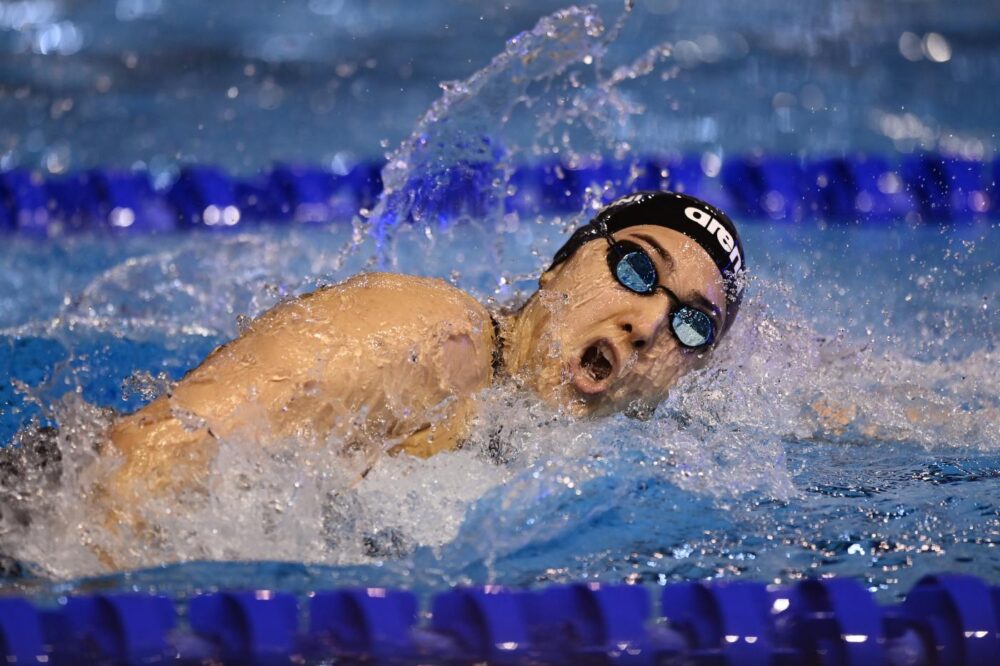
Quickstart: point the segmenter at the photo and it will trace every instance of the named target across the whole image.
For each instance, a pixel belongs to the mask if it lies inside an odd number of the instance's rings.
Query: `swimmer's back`
[[[278,305],[256,319],[240,337],[220,347],[181,380],[171,394],[118,421],[109,438],[124,459],[114,482],[123,498],[137,495],[136,483],[173,490],[205,471],[221,439],[249,446],[328,446],[367,450],[372,457],[387,449],[427,455],[456,446],[464,435],[475,392],[491,384],[494,331],[489,313],[474,298],[441,280],[385,273],[368,273]]]
[[[269,386],[280,385],[296,393],[315,395],[318,399],[339,401],[354,414],[361,409],[380,411],[380,418],[392,418],[380,409],[394,410],[398,418],[415,409],[432,407],[448,397],[476,391],[490,383],[494,333],[489,313],[473,297],[441,280],[388,273],[373,273],[358,276],[277,306],[256,320],[246,335],[214,353],[184,381],[195,385],[211,374],[218,362],[230,364],[240,385],[259,385],[263,373]],[[278,390],[273,396],[280,403],[303,399]],[[400,422],[383,434],[400,436],[407,427]],[[256,364],[231,363],[248,355],[256,359]],[[294,368],[300,376],[287,373]]]
[[[414,427],[426,426],[424,417],[411,418],[451,397],[464,396],[490,384],[494,333],[489,313],[473,297],[441,280],[387,273],[368,273],[278,306],[264,315],[252,326],[253,346],[262,367],[241,372],[242,376],[289,367],[289,357],[294,358],[293,366],[306,373],[297,384],[289,378],[273,378],[299,395],[290,398],[281,393],[275,396],[300,407],[299,411],[314,411],[307,393],[316,396],[319,402],[336,402],[353,415],[365,409],[373,436],[403,437]]]

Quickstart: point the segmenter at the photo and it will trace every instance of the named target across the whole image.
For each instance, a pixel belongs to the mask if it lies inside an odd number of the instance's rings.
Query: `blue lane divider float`
[[[609,183],[617,193],[646,189],[676,189],[709,199],[739,217],[793,221],[810,218],[874,221],[898,219],[946,221],[984,216],[1000,217],[1000,158],[990,163],[926,153],[909,155],[893,162],[881,156],[852,156],[805,160],[787,156],[737,157],[720,162],[699,157],[645,157],[632,162],[608,160],[571,168],[554,160],[522,165],[514,170],[503,205],[507,211],[529,214],[581,211],[588,191],[601,193]],[[186,165],[168,186],[156,190],[148,173],[97,168],[57,177],[21,169],[0,172],[0,231],[42,235],[107,228],[151,232],[200,227],[222,229],[255,223],[338,222],[374,205],[382,188],[380,163],[360,163],[346,173],[335,173],[313,166],[275,165],[269,172],[238,179],[220,169],[205,165]],[[408,187],[411,215],[444,221],[463,214],[477,216],[497,203],[491,185],[498,173],[495,163],[457,163],[445,172],[423,174]]]
[[[923,577],[900,604],[879,606],[866,589],[853,579],[815,579],[784,587],[744,581],[689,582],[662,587],[656,610],[650,589],[643,586],[576,584],[523,592],[499,586],[451,589],[432,597],[428,617],[419,615],[419,599],[411,592],[376,587],[312,593],[303,605],[291,594],[261,590],[204,594],[180,605],[158,595],[106,594],[65,598],[54,608],[40,609],[22,598],[0,598],[0,655],[9,663],[81,664],[214,663],[243,664],[364,663],[623,664],[685,664],[711,666],[790,666],[801,663],[834,666],[984,666],[997,663],[1000,647],[1000,589],[967,575],[943,574]]]

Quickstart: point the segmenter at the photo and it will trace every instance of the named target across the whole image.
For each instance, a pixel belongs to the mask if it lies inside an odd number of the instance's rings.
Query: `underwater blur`
[[[339,174],[362,160],[384,157],[383,192],[374,208],[343,213],[335,224],[286,223],[158,234],[65,233],[0,235],[0,366],[11,380],[0,385],[0,442],[23,445],[0,471],[0,586],[44,597],[76,589],[152,589],[181,596],[214,586],[257,585],[294,591],[360,584],[435,590],[462,582],[523,584],[575,580],[649,582],[740,576],[784,582],[817,575],[853,575],[890,598],[930,571],[960,571],[992,578],[1000,563],[1000,386],[995,295],[1000,289],[995,211],[983,192],[968,219],[933,221],[914,212],[886,221],[835,219],[782,203],[765,219],[738,219],[751,273],[740,317],[705,369],[688,374],[649,418],[573,419],[505,386],[490,388],[468,445],[426,460],[385,456],[360,483],[351,484],[332,449],[293,445],[275,451],[222,440],[205,492],[177,507],[149,503],[157,538],[123,547],[84,503],[116,461],[98,461],[94,450],[113,413],[145,405],[261,313],[285,299],[373,268],[444,278],[495,308],[522,303],[568,233],[609,199],[633,190],[635,170],[589,187],[578,211],[525,213],[504,206],[518,164],[554,158],[571,165],[611,159],[635,165],[647,154],[694,155],[710,188],[730,155],[780,154],[809,159],[866,152],[894,159],[926,150],[977,162],[996,158],[1000,72],[996,4],[815,0],[807,3],[656,0],[574,7],[548,2],[357,5],[339,0],[297,3],[119,0],[115,3],[19,0],[0,5],[0,170],[27,166],[48,177],[101,165],[148,171],[161,189],[188,163],[211,163],[247,175],[278,162],[319,164]],[[454,173],[471,163],[480,207],[448,217]],[[111,572],[97,554],[111,549],[128,572]],[[901,181],[888,172],[879,187],[898,192]]]

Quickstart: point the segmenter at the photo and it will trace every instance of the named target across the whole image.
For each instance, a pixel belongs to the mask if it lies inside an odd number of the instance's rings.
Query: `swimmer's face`
[[[652,295],[641,295],[627,289],[612,275],[607,262],[608,243],[599,239],[584,243],[570,258],[543,274],[539,292],[527,303],[519,318],[520,338],[514,365],[532,388],[546,401],[564,405],[579,415],[598,415],[626,409],[644,411],[663,401],[672,385],[685,373],[704,364],[712,345],[694,349],[683,346],[671,329],[670,316],[680,305],[661,289]],[[655,263],[659,281],[683,303],[704,311],[712,318],[716,331],[721,331],[726,314],[725,288],[721,275],[707,252],[687,235],[656,225],[639,225],[613,233],[615,241],[629,241],[641,247]]]

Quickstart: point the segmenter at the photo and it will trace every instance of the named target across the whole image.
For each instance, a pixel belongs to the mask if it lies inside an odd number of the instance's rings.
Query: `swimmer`
[[[500,380],[531,391],[546,403],[584,418],[626,410],[639,415],[654,408],[683,374],[702,365],[734,321],[742,298],[743,250],[735,225],[724,213],[693,197],[667,192],[642,192],[617,199],[571,236],[541,276],[538,289],[517,312],[492,314],[471,296],[440,280],[385,273],[365,274],[278,305],[256,319],[241,336],[215,350],[168,394],[112,424],[104,451],[122,460],[100,492],[112,525],[137,525],[133,512],[145,499],[199,491],[220,439],[256,446],[281,446],[277,442],[339,447],[361,478],[382,452],[424,457],[459,447],[476,415],[478,392]]]

